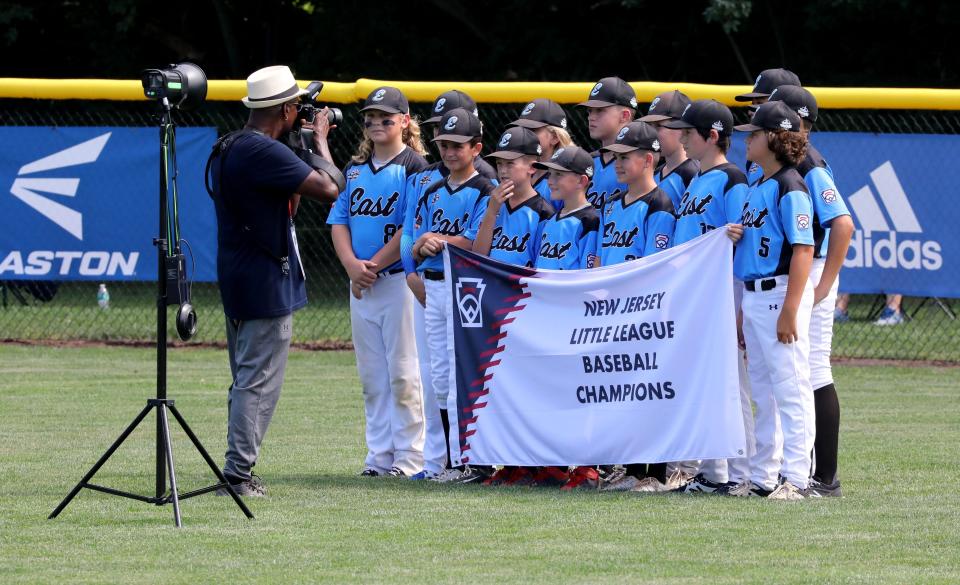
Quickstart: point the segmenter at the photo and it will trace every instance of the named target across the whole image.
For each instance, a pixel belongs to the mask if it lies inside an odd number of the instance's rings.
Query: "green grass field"
[[[160,508],[84,490],[56,521],[45,518],[154,392],[154,353],[148,349],[98,347],[60,348],[0,345],[0,582],[7,583],[523,583],[944,583],[960,583],[960,465],[960,368],[839,367],[836,372],[843,408],[841,470],[846,498],[789,502],[687,496],[575,493],[532,489],[441,485],[357,477],[364,452],[360,393],[352,353],[295,351],[291,355],[285,388],[257,469],[268,485],[269,497],[247,500],[257,518],[248,522],[229,499],[206,495],[183,502],[184,529],[174,529],[170,506]],[[218,462],[225,447],[225,393],[229,377],[225,350],[183,349],[170,352],[170,394]],[[96,478],[100,484],[148,493],[152,489],[153,423],[140,428]],[[184,491],[212,482],[184,436],[175,432],[178,480]]]

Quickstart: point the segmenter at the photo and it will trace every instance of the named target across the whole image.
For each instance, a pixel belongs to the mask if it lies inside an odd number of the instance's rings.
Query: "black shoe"
[[[228,481],[236,494],[240,496],[261,497],[266,496],[266,489],[260,477],[252,473],[251,478],[244,480],[238,480],[237,478],[227,477]],[[214,493],[219,496],[226,496],[230,494],[225,487],[221,487]]]
[[[370,468],[365,468],[360,474],[361,477],[378,477],[381,475],[377,470]]]
[[[820,497],[842,497],[841,485],[839,479],[835,478],[833,482],[828,484],[823,483],[813,478],[811,478],[808,485],[807,491]]]
[[[696,493],[711,494],[728,484],[724,484],[708,480],[701,474],[697,474],[691,481],[677,488],[670,491],[674,493]]]
[[[390,477],[399,478],[405,478],[407,474],[400,469],[396,467],[392,467],[386,475]]]

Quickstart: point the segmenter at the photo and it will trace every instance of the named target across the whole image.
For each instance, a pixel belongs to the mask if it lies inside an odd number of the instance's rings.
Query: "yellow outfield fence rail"
[[[430,102],[439,94],[452,88],[461,89],[469,94],[479,103],[517,103],[544,96],[566,105],[582,101],[594,82],[462,82],[440,81],[386,81],[360,78],[355,82],[326,82],[321,98],[324,102],[348,104],[362,100],[376,87],[387,85],[398,87],[414,102]],[[960,89],[906,88],[856,88],[810,87],[822,109],[895,109],[960,110]],[[0,99],[108,100],[117,101],[145,100],[140,80],[0,78]],[[693,99],[713,98],[732,106],[745,104],[734,100],[735,95],[750,92],[752,86],[642,81],[632,83],[640,102],[648,102],[659,93],[679,89]],[[217,101],[237,101],[247,93],[244,80],[210,80],[207,99]],[[310,81],[301,81],[303,87]]]

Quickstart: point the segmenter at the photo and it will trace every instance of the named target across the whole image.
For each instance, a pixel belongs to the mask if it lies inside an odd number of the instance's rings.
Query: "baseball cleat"
[[[810,478],[807,490],[811,495],[815,494],[820,497],[842,497],[841,485],[839,479],[835,478],[833,482],[828,484],[823,483],[815,479]]]
[[[396,467],[392,467],[386,474],[386,476],[391,477],[398,478],[402,478],[406,477],[406,473],[400,469]]]
[[[432,480],[438,476],[438,473],[432,471],[424,470],[409,477],[410,480],[418,481],[425,480]]]
[[[786,481],[781,484],[767,496],[768,499],[777,500],[790,501],[803,500],[805,498],[801,490],[789,481]]]
[[[238,483],[231,482],[231,487],[238,496],[261,497],[266,496],[266,489],[260,477],[254,474],[252,474],[250,479],[244,480]],[[229,495],[229,491],[224,486],[215,491],[216,496],[225,496]]]
[[[451,480],[451,483],[464,484],[480,482],[490,477],[489,468],[483,467],[471,467],[468,465],[464,467],[463,472],[455,479]]]
[[[622,465],[613,465],[611,466],[601,466],[598,470],[601,485],[617,483],[625,477],[626,477],[626,467]]]
[[[715,493],[721,488],[728,485],[724,483],[714,482],[705,478],[703,474],[698,474],[691,480],[682,486],[669,490],[674,493],[694,493],[711,494]]]
[[[679,468],[676,468],[667,479],[665,486],[665,490],[671,490],[679,488],[685,485],[694,479],[694,476]]]
[[[359,475],[362,477],[378,477],[382,474],[376,470],[372,468],[365,468]]]
[[[731,485],[727,484],[718,489],[715,493],[719,495],[725,495],[737,497],[766,497],[770,495],[771,490],[767,490],[749,481],[745,481],[740,483]]]
[[[641,480],[631,475],[625,475],[612,482],[601,481],[600,490],[607,492],[616,492],[631,491],[639,484]]]
[[[630,491],[642,493],[653,493],[667,491],[667,486],[655,478],[653,477],[647,477],[640,480]]]
[[[578,466],[571,471],[569,475],[569,480],[559,489],[566,491],[577,489],[597,489],[599,485],[599,475],[596,469],[592,467],[582,466]]]
[[[461,469],[455,468],[449,468],[436,475],[431,480],[440,483],[449,483],[454,481],[460,477],[465,472]]]

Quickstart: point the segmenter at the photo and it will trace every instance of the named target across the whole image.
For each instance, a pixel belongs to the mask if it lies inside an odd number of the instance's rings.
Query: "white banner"
[[[539,271],[506,265],[450,246],[444,256],[453,302],[453,338],[456,367],[451,369],[451,432],[459,428],[461,461],[473,464],[530,466],[648,463],[743,456],[745,443],[739,395],[732,267],[732,245],[723,230],[715,230],[684,245],[632,262],[583,271]]]

